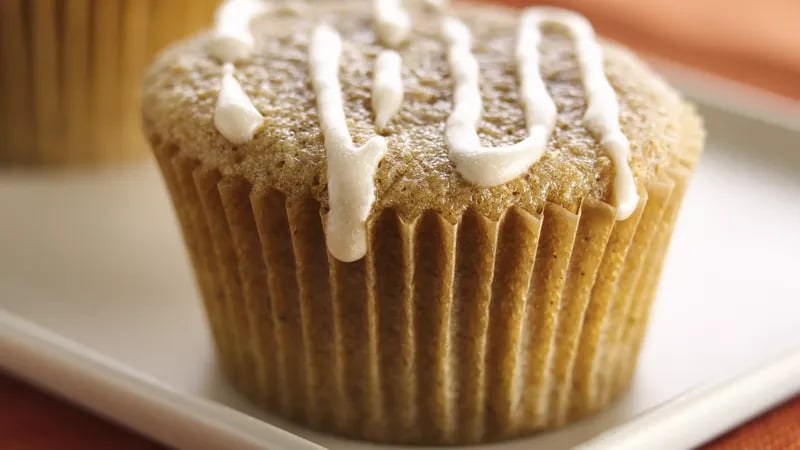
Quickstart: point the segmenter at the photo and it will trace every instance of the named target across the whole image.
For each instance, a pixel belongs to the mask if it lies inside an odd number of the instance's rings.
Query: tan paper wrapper
[[[210,23],[217,0],[1,0],[0,5],[0,164],[83,164],[132,159],[146,155],[148,149],[140,131],[139,100],[140,77],[153,55],[167,43]]]
[[[495,221],[468,210],[455,224],[432,211],[410,221],[391,210],[380,211],[368,224],[369,252],[361,261],[345,264],[330,257],[325,246],[324,219],[318,202],[289,200],[278,191],[254,192],[244,180],[227,178],[183,155],[176,146],[162,145],[155,149],[175,205],[197,275],[221,361],[235,386],[270,410],[311,427],[358,438],[396,443],[449,444],[498,440],[558,426],[603,408],[625,390],[631,378],[665,252],[693,161],[682,161],[647,186],[635,215],[619,223],[611,206],[586,200],[577,214],[549,203],[539,217],[513,207]]]

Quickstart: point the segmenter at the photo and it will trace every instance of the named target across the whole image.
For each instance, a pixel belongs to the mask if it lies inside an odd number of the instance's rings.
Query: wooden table
[[[641,52],[671,59],[690,65],[791,98],[800,99],[800,1],[796,0],[637,0],[554,0],[547,3],[560,5],[580,11],[591,19],[600,33],[626,44]],[[56,399],[0,373],[0,448],[11,450],[79,449],[104,448],[121,450],[134,449],[156,449],[160,446],[69,404]],[[800,397],[753,423],[717,441],[707,448],[717,450],[727,450],[764,447],[767,437],[775,450],[793,444],[800,445]],[[520,6],[534,3],[528,0],[503,0],[509,4]]]

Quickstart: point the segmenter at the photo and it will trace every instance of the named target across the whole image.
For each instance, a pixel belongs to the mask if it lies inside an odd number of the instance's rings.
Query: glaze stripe
[[[375,117],[375,124],[378,129],[384,128],[395,114],[399,111],[403,100],[404,90],[401,74],[402,62],[400,55],[396,52],[392,50],[385,50],[380,53],[376,60],[372,94],[372,106]]]
[[[539,47],[542,37],[540,27],[546,23],[552,23],[565,28],[574,42],[588,106],[583,119],[585,125],[608,153],[615,167],[613,203],[617,210],[617,220],[623,220],[629,217],[638,204],[639,198],[629,161],[630,145],[619,124],[619,108],[616,95],[604,72],[602,49],[596,39],[590,23],[583,17],[567,10],[545,7],[536,7],[525,10],[520,21],[515,55],[520,82],[521,98],[528,128],[528,138],[511,146],[485,147],[481,145],[476,128],[481,119],[482,105],[479,82],[479,66],[471,50],[471,34],[468,28],[457,19],[450,17],[443,18],[441,33],[448,47],[448,61],[455,84],[453,110],[447,120],[446,137],[450,157],[460,174],[469,182],[488,187],[503,184],[525,173],[542,156],[557,119],[557,109],[547,90],[539,68]]]
[[[342,47],[341,37],[334,29],[322,23],[314,29],[309,48],[309,61],[312,85],[316,96],[317,108],[327,156],[327,166],[329,209],[326,226],[326,238],[330,253],[337,259],[344,262],[356,261],[365,255],[367,246],[365,224],[375,198],[373,178],[378,164],[386,152],[386,142],[382,136],[374,136],[361,147],[355,146],[347,126],[338,74]]]
[[[261,0],[226,0],[216,12],[213,35],[206,47],[210,55],[225,63],[223,67],[223,76],[214,114],[214,123],[217,130],[230,142],[237,145],[246,143],[252,139],[256,131],[264,123],[264,118],[257,110],[234,76],[235,68],[232,62],[250,57],[254,47],[254,39],[250,30],[250,22],[259,15],[266,13],[269,9],[268,3]]]
[[[514,53],[519,79],[520,101],[524,110],[528,137],[512,145],[491,147],[481,145],[477,130],[483,110],[480,88],[480,68],[472,49],[472,35],[466,25],[454,17],[444,17],[441,22],[441,35],[447,47],[447,60],[454,83],[453,109],[446,121],[445,136],[449,156],[458,171],[468,182],[485,187],[500,185],[521,176],[542,157],[555,126],[558,112],[541,74],[539,49],[542,39],[541,25],[550,23],[564,28],[573,41],[587,101],[583,122],[612,160],[615,170],[613,198],[618,220],[625,220],[637,206],[639,198],[629,161],[630,145],[620,126],[617,97],[604,72],[602,50],[588,21],[580,15],[559,8],[533,7],[525,10],[520,20]],[[377,135],[360,147],[355,147],[347,127],[338,75],[342,47],[341,36],[327,24],[314,29],[309,50],[309,61],[328,161],[328,189],[330,208],[326,233],[331,254],[343,261],[359,260],[366,252],[364,225],[375,198],[374,178],[377,165],[387,151],[385,139]],[[235,78],[232,62],[250,56],[255,45],[249,25],[253,19],[275,8],[275,4],[261,0],[228,0],[219,8],[209,53],[226,63],[214,117],[215,126],[226,139],[235,144],[249,142],[264,120]],[[401,108],[404,94],[401,55],[387,48],[376,57],[371,100],[376,128],[384,129]],[[376,32],[382,44],[394,48],[407,40],[411,29],[410,17],[401,0],[373,0]]]
[[[479,82],[479,65],[471,49],[471,32],[459,19],[447,17],[442,20],[442,35],[448,47],[448,61],[454,83],[454,106],[446,125],[446,139],[450,157],[459,172],[467,181],[482,186],[497,186],[518,177],[540,158],[545,148],[555,122],[556,109],[540,78],[536,53],[539,37],[538,31],[526,31],[521,37],[526,39],[518,44],[517,57],[522,80],[523,97],[529,136],[516,144],[497,147],[482,147],[476,129],[482,115],[482,104]]]
[[[579,14],[563,9],[543,7],[534,7],[526,10],[523,14],[522,23],[532,27],[547,23],[557,24],[565,28],[574,41],[576,57],[580,68],[583,86],[586,92],[587,108],[583,119],[585,125],[608,153],[615,168],[613,203],[617,210],[617,220],[627,219],[638,205],[639,197],[629,162],[630,148],[629,141],[622,131],[619,121],[619,107],[616,94],[605,74],[604,67],[603,51],[588,20]]]
[[[373,6],[374,10],[376,32],[382,44],[391,47],[396,47],[403,43],[409,36],[411,29],[411,23],[409,15],[403,5],[402,0],[374,0]]]
[[[229,141],[234,144],[242,144],[252,140],[255,133],[264,122],[264,118],[255,107],[234,76],[235,67],[230,63],[226,63],[223,68],[224,73],[214,113],[214,124],[218,131]]]
[[[254,47],[254,39],[250,29],[250,23],[256,17],[269,11],[270,7],[268,2],[261,0],[226,0],[219,8],[216,13],[213,34],[213,38],[209,41],[208,50],[212,56],[224,62],[235,61],[247,58],[252,54]]]

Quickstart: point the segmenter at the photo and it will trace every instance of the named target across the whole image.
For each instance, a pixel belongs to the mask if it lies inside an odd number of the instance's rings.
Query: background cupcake
[[[210,23],[217,0],[3,0],[0,4],[0,164],[44,164],[91,163],[131,159],[146,154],[146,145],[141,137],[138,111],[141,74],[154,54],[166,44]]]
[[[503,8],[457,5],[451,10],[423,2],[320,1],[301,9],[244,0],[226,2],[214,31],[166,51],[145,78],[144,125],[172,197],[198,279],[222,364],[236,387],[271,410],[315,428],[378,441],[429,444],[480,442],[507,438],[559,426],[605,407],[628,387],[667,245],[688,179],[703,144],[703,130],[694,109],[624,49],[598,43],[585,19],[566,11],[539,7],[521,13]]]

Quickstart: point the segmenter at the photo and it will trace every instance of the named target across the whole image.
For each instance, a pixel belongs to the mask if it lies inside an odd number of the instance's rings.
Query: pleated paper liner
[[[45,165],[86,164],[133,159],[147,155],[148,147],[140,131],[139,106],[139,87],[141,76],[155,52],[171,41],[210,23],[217,0],[1,0],[0,5],[0,164],[41,164]]]
[[[450,444],[499,440],[559,426],[605,407],[625,390],[631,378],[665,252],[694,158],[663,171],[658,180],[647,185],[638,209],[630,219],[618,223],[611,206],[587,199],[576,214],[550,203],[539,216],[511,207],[496,221],[469,210],[454,224],[432,211],[409,220],[391,209],[377,212],[368,224],[369,250],[364,260],[345,264],[330,257],[325,246],[324,217],[316,200],[288,198],[278,191],[255,192],[243,179],[224,177],[167,143],[156,143],[156,152],[181,223],[223,367],[237,388],[270,410],[311,427],[356,438],[395,443]]]

